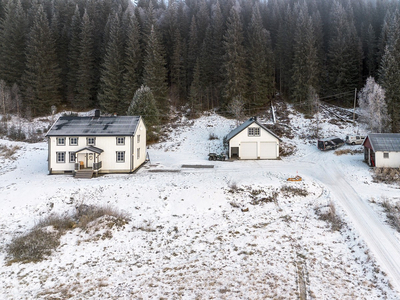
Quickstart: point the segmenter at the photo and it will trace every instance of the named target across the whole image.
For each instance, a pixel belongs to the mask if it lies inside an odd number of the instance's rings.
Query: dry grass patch
[[[373,178],[374,182],[381,182],[389,184],[395,183],[399,183],[400,185],[400,168],[375,168],[374,171]]]
[[[400,204],[399,202],[395,203],[394,204],[390,203],[388,199],[384,199],[384,200],[381,204],[382,206],[385,210],[385,212],[390,224],[399,232],[400,232]]]
[[[332,231],[339,231],[343,227],[343,223],[341,219],[338,215],[336,211],[336,208],[333,202],[329,202],[328,206],[320,207],[316,207],[315,210],[320,219],[329,223],[330,223]]]
[[[355,154],[359,154],[363,153],[363,150],[361,149],[339,149],[341,150],[337,150],[333,153],[338,156],[349,154],[353,155]]]
[[[3,145],[4,144],[0,145],[0,156],[1,156],[7,159],[13,159],[14,161],[15,157],[14,156],[16,153],[20,148],[19,146],[11,146]]]
[[[293,186],[286,185],[282,187],[281,186],[281,191],[284,196],[289,197],[296,196],[305,197],[309,195],[309,193],[306,189]]]
[[[19,262],[28,263],[41,261],[51,254],[51,252],[59,246],[61,236],[68,231],[78,227],[84,230],[89,230],[91,226],[95,230],[99,230],[99,223],[101,223],[100,227],[108,229],[106,233],[102,235],[102,239],[109,238],[113,238],[110,229],[117,227],[121,227],[129,222],[129,218],[127,214],[121,212],[109,206],[90,206],[82,204],[76,208],[76,212],[71,215],[62,215],[54,214],[42,219],[28,232],[20,236],[13,238],[10,243],[6,246],[7,258],[8,263]],[[93,222],[100,219],[100,222]]]

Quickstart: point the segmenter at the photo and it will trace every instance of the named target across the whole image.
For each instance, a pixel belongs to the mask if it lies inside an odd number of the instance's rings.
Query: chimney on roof
[[[96,109],[94,113],[95,113],[94,116],[95,118],[99,118],[100,116],[100,110],[98,109]]]
[[[253,119],[255,121],[257,121],[257,116],[254,116]]]

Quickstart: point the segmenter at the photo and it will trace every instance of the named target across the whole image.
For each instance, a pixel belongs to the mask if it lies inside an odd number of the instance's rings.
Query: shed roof
[[[280,141],[282,140],[275,134],[270,130],[264,126],[259,123],[255,117],[252,117],[233,130],[226,136],[227,140],[228,141],[229,141],[238,134],[246,128],[252,124],[255,123],[262,128],[278,139]]]
[[[395,152],[400,152],[400,133],[370,133],[365,140],[364,139],[363,145],[365,144],[368,139],[374,152],[380,151]]]
[[[46,135],[47,136],[124,136],[133,135],[136,131],[141,116],[111,116],[89,117],[62,116],[55,122]]]

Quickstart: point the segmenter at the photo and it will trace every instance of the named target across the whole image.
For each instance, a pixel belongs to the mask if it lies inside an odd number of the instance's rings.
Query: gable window
[[[389,159],[389,153],[383,153],[383,158],[388,159]]]
[[[59,163],[65,163],[65,156],[66,152],[56,152],[56,162]]]
[[[124,163],[125,161],[125,151],[117,151],[116,154],[116,162],[119,163]]]
[[[140,159],[140,148],[137,148],[137,159]]]
[[[116,137],[116,144],[119,145],[124,145],[125,143],[125,138],[123,137]]]
[[[75,152],[69,152],[69,161],[70,163],[74,163],[75,161]]]
[[[94,137],[88,137],[87,140],[87,145],[90,146],[95,146],[96,138]]]
[[[74,146],[78,145],[78,138],[76,137],[71,137],[70,139],[69,137],[69,142],[70,146]]]
[[[137,143],[140,143],[140,135],[137,135]]]
[[[252,127],[248,128],[248,136],[260,136],[260,128],[256,127]]]
[[[57,145],[60,146],[65,146],[65,137],[58,137],[57,140]]]

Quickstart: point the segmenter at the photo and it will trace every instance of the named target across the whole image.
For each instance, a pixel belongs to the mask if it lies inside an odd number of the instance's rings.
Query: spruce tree
[[[24,72],[26,59],[25,53],[27,30],[27,26],[26,15],[22,7],[20,0],[15,1],[8,1],[5,7],[5,15],[3,19],[0,19],[0,78],[6,81],[9,86],[15,83],[20,84],[22,76]]]
[[[181,36],[179,28],[176,28],[174,36],[173,52],[170,65],[171,79],[171,97],[177,100],[180,104],[186,95],[186,79],[184,66],[185,60],[185,46]]]
[[[400,13],[397,9],[391,16],[388,25],[388,38],[384,53],[379,70],[379,81],[385,92],[387,104],[387,109],[391,120],[390,124],[392,132],[400,132]]]
[[[135,16],[136,15],[131,15],[129,19],[125,52],[126,59],[125,60],[125,71],[123,79],[124,79],[123,87],[124,97],[126,101],[130,101],[133,97],[136,91],[140,86],[141,73],[142,53],[140,45],[140,37],[139,24]]]
[[[68,50],[68,64],[67,87],[67,99],[70,105],[74,106],[75,99],[76,93],[76,86],[78,74],[78,70],[79,66],[78,64],[79,52],[80,36],[82,20],[81,21],[80,11],[78,5],[76,5],[74,14],[72,18],[70,32],[70,38]]]
[[[95,90],[94,61],[94,48],[93,26],[88,14],[86,10],[85,11],[82,20],[80,35],[79,51],[78,64],[77,76],[76,89],[76,96],[74,106],[80,109],[84,109],[93,106],[96,91]]]
[[[227,22],[227,29],[223,39],[223,43],[225,51],[224,60],[225,79],[224,90],[224,96],[226,105],[235,97],[240,97],[245,100],[247,95],[247,79],[246,56],[246,52],[244,47],[243,26],[238,11],[237,7],[232,7]]]
[[[274,61],[272,49],[269,32],[263,27],[262,20],[258,6],[256,3],[253,8],[252,17],[249,29],[249,42],[250,46],[249,50],[250,78],[250,101],[253,106],[259,107],[265,104],[270,100],[274,93]]]
[[[125,102],[122,92],[123,87],[124,63],[124,52],[120,19],[118,13],[116,13],[110,17],[110,26],[109,39],[107,44],[105,57],[102,65],[100,89],[98,95],[100,106],[103,110],[109,113],[124,114],[130,104]]]
[[[331,33],[329,43],[328,59],[329,67],[329,92],[334,95],[338,94],[347,93],[348,97],[340,97],[349,103],[352,103],[353,95],[354,90],[361,84],[362,50],[362,46],[353,21],[352,11],[350,11],[348,15],[342,5],[338,2],[334,2],[331,14]]]
[[[163,49],[156,32],[153,26],[147,40],[146,55],[144,61],[144,66],[143,83],[150,88],[153,94],[159,109],[161,112],[166,113],[170,110],[167,105],[167,94],[168,90],[167,83],[167,72]]]
[[[61,85],[60,74],[60,69],[57,60],[55,40],[50,29],[48,20],[45,13],[42,5],[39,5],[33,25],[29,35],[29,40],[27,45],[26,64],[26,68],[22,82],[26,98],[32,100],[27,104],[32,112],[33,116],[48,114],[51,106],[60,104],[61,98],[59,90]]]
[[[221,98],[222,94],[221,92],[223,83],[224,74],[223,69],[223,58],[224,52],[223,37],[225,30],[225,21],[221,9],[219,0],[215,4],[212,8],[211,21],[213,42],[212,43],[212,72],[213,94],[213,98],[217,100]]]
[[[294,38],[294,56],[292,70],[292,78],[293,82],[292,91],[292,98],[297,102],[304,105],[308,98],[310,86],[314,88],[318,94],[318,79],[320,75],[318,63],[318,54],[315,35],[314,36],[313,22],[308,13],[307,6],[297,6],[298,10],[295,35]]]
[[[129,107],[127,111],[127,115],[136,116],[142,116],[143,119],[147,128],[151,130],[152,127],[159,125],[160,121],[160,114],[153,94],[150,88],[146,86],[142,85],[135,93]]]
[[[191,85],[189,93],[189,104],[192,116],[196,116],[201,110],[202,96],[202,90],[200,76],[200,67],[199,60],[197,60],[194,71],[192,84]]]

